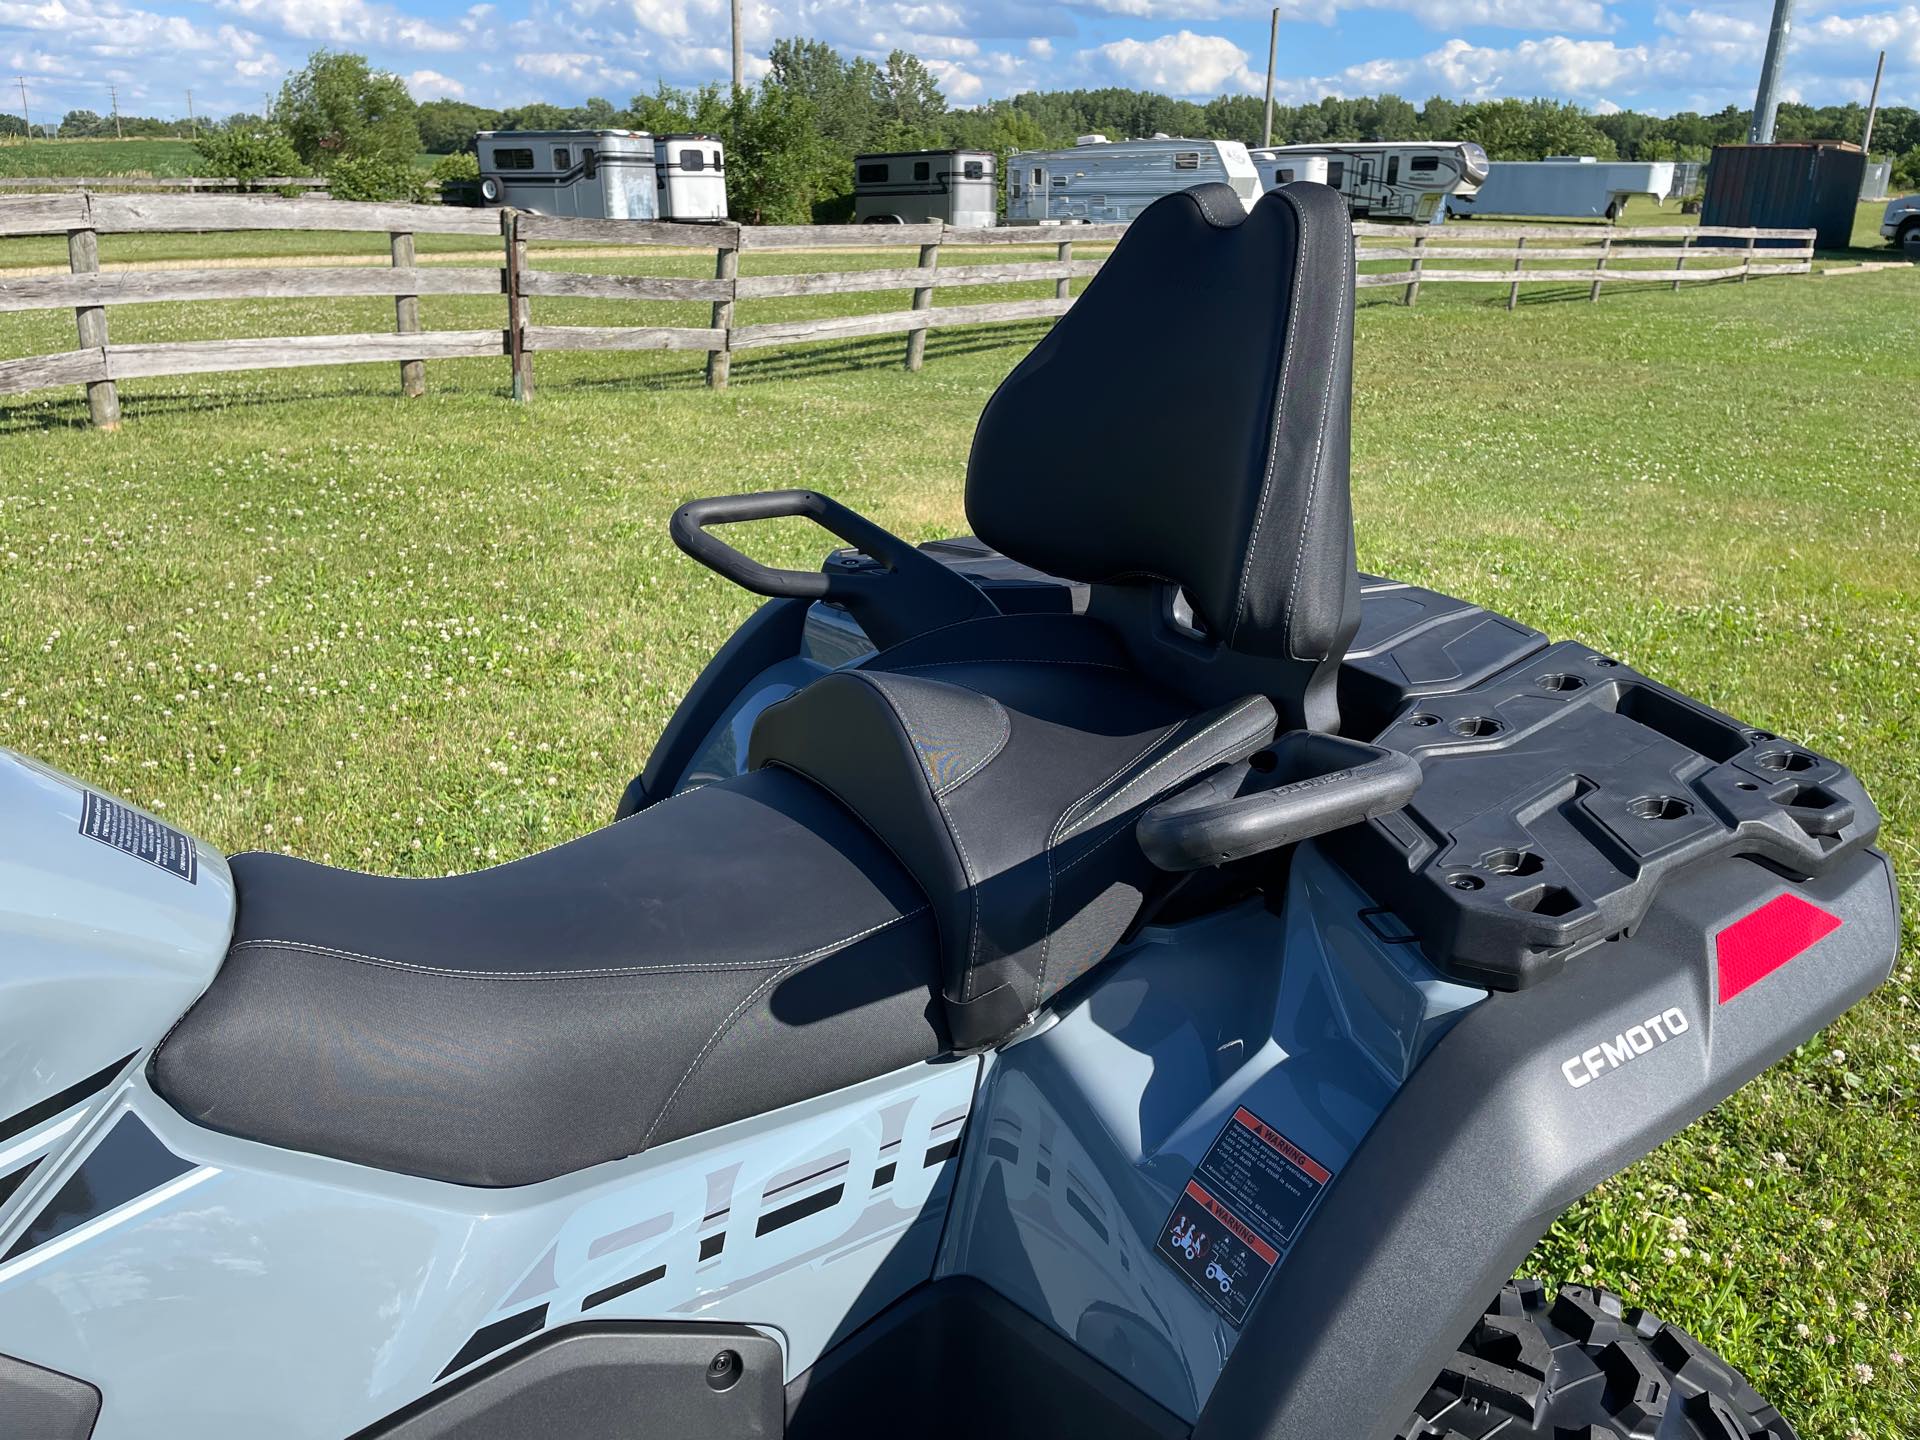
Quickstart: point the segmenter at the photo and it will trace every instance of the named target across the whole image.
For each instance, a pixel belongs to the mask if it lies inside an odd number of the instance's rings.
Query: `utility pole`
[[[116,139],[123,138],[117,102],[117,85],[109,85],[113,119],[115,125]]]
[[[28,97],[26,83],[23,75],[16,78],[20,89],[22,108],[23,121],[25,125],[25,138],[30,140],[32,136],[32,129],[28,104]]]
[[[197,140],[197,125],[194,114],[192,93],[189,87],[186,92],[186,97],[191,139]]]
[[[731,36],[732,90],[736,96],[744,89],[744,59],[741,26],[741,0],[731,0]]]
[[[1772,22],[1750,128],[1750,143],[1772,143],[1779,100],[1778,91],[1785,60],[1794,0],[1775,0]]]
[[[1271,11],[1269,54],[1266,78],[1263,135],[1262,146],[1269,147],[1272,143],[1274,74],[1277,50],[1277,29],[1280,10],[1276,5]]]
[[[1861,148],[1863,152],[1869,152],[1877,113],[1877,99],[1883,73],[1886,51],[1880,51],[1870,96]]]

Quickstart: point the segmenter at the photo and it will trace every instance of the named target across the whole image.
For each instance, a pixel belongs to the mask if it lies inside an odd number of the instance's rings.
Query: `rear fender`
[[[1807,1040],[1887,978],[1899,939],[1892,868],[1883,853],[1867,849],[1822,877],[1795,883],[1747,858],[1727,858],[1670,880],[1636,932],[1586,952],[1550,981],[1488,999],[1446,1033],[1388,1107],[1330,1189],[1318,1215],[1259,1301],[1200,1419],[1195,1440],[1391,1439],[1498,1288],[1560,1213],[1593,1186],[1622,1170]],[[1722,941],[1728,927],[1784,896],[1794,897]],[[1784,915],[1788,923],[1741,954],[1741,943]],[[1762,976],[1766,961],[1793,954]]]

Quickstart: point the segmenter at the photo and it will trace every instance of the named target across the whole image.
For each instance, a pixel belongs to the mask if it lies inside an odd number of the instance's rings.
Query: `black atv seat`
[[[996,392],[980,422],[969,467],[967,511],[981,535],[1011,557],[1093,585],[1094,615],[992,615],[927,631],[769,707],[754,728],[748,775],[663,800],[603,831],[489,872],[432,880],[381,879],[263,854],[235,859],[239,912],[227,965],[155,1054],[154,1088],[201,1124],[278,1145],[459,1183],[505,1185],[546,1179],[1008,1034],[1120,941],[1157,881],[1131,834],[1140,810],[1214,766],[1250,754],[1285,724],[1330,726],[1334,672],[1359,617],[1346,484],[1352,252],[1343,203],[1322,186],[1272,192],[1247,216],[1225,186],[1204,186],[1153,205],[1134,225],[1082,298]],[[1055,454],[1031,444],[1045,416],[1101,412],[1118,362],[1148,400],[1125,403],[1126,449]],[[1196,624],[1169,640],[1156,606],[1183,591]]]

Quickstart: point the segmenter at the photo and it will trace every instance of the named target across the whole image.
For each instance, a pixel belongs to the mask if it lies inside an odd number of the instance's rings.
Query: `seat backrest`
[[[1200,623],[1192,644],[1237,657],[1221,693],[1265,692],[1288,724],[1334,729],[1333,676],[1358,623],[1359,603],[1348,486],[1353,276],[1350,222],[1344,200],[1325,185],[1295,184],[1267,193],[1249,215],[1229,188],[1215,183],[1164,197],[1138,217],[1079,300],[999,387],[976,427],[965,500],[974,532],[1009,557],[1060,577],[1157,596],[1157,606],[1132,609],[1170,625],[1176,586]],[[1156,655],[1155,674],[1181,668]]]

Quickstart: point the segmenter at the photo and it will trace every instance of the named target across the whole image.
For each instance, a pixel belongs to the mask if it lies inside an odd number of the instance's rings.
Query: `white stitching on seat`
[[[272,949],[294,950],[383,968],[453,978],[491,981],[554,980],[642,976],[675,972],[714,972],[763,969],[804,963],[828,954],[928,909],[924,905],[847,936],[837,939],[802,954],[752,961],[695,963],[561,970],[484,972],[418,964],[303,941],[283,939],[252,939],[235,943],[231,950]]]
[[[1299,225],[1301,242],[1297,248],[1282,369],[1275,393],[1272,430],[1269,437],[1268,459],[1255,519],[1242,565],[1233,622],[1227,638],[1229,649],[1233,645],[1244,617],[1251,573],[1265,514],[1271,495],[1277,459],[1277,449],[1298,326],[1297,322],[1303,287],[1307,227],[1305,211],[1296,198],[1281,191],[1284,200],[1294,211]]]
[[[1044,912],[1040,959],[1034,986],[1033,1010],[1039,1006],[1050,955],[1051,919],[1055,890],[1054,850],[1058,838],[1076,811],[1095,795],[1113,783],[1180,728],[1182,722],[1176,722],[1159,733],[1118,768],[1067,807],[1058,818],[1048,836],[1044,850],[1047,866],[1047,898]]]
[[[715,1028],[670,1092],[642,1140],[640,1150],[646,1148],[672,1108],[677,1098],[704,1060],[749,1005],[788,975],[823,957],[822,951],[797,958],[767,977],[752,989]],[[838,949],[891,924],[927,913],[930,907],[924,905],[849,939],[832,949]]]
[[[979,886],[957,826],[945,802],[944,793],[930,786],[930,790],[941,814],[950,839],[961,861],[970,903],[968,961],[963,976],[961,1002],[966,1003],[971,997],[972,978],[978,951],[980,901]],[[893,699],[875,677],[857,672],[850,672],[867,683],[889,708],[912,749],[912,728]]]
[[[1074,824],[1075,831],[1089,823],[1099,823],[1093,819],[1101,811],[1124,797],[1149,777],[1218,730],[1265,702],[1264,697],[1250,696],[1234,709],[1188,739],[1183,740],[1087,813],[1076,817]],[[1210,764],[1228,752],[1222,751],[1199,764]],[[1061,840],[1069,839],[1072,835],[1062,833]]]
[[[1321,467],[1331,406],[1330,401],[1336,365],[1330,364],[1327,368],[1313,458],[1309,471],[1307,495],[1288,593],[1286,637],[1289,656],[1297,660],[1306,660],[1312,658],[1296,654],[1294,647],[1295,600],[1306,547],[1306,538],[1322,480]],[[1349,299],[1341,298],[1336,317],[1336,333],[1343,329]],[[1302,232],[1304,237],[1307,229],[1303,211]],[[1350,297],[1353,292],[1350,285],[1345,294]]]

